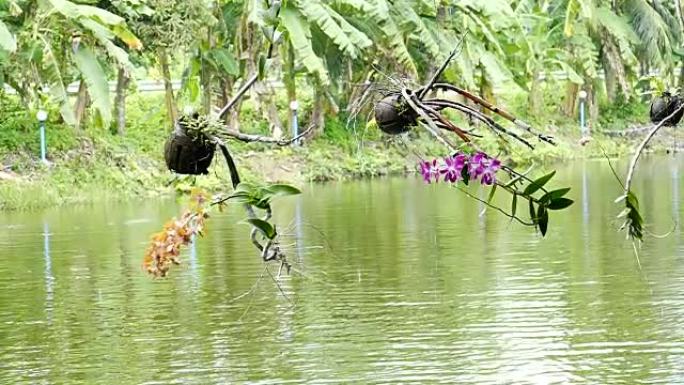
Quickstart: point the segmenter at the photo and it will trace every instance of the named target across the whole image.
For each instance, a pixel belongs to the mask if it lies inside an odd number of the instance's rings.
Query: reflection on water
[[[184,255],[184,264],[165,280],[151,280],[139,267],[150,234],[180,209],[174,202],[78,207],[33,214],[9,213],[0,218],[0,345],[0,384],[106,384],[333,383],[584,384],[684,383],[684,257],[680,228],[663,240],[648,239],[641,252],[641,270],[614,217],[621,209],[612,202],[622,192],[604,161],[569,164],[558,172],[558,185],[575,186],[570,196],[578,202],[566,212],[554,213],[546,239],[469,200],[446,186],[423,186],[419,180],[390,179],[308,187],[302,197],[279,203],[276,218],[298,273],[281,279],[281,291],[275,286],[252,249],[238,209],[210,219],[207,238],[194,241]],[[653,233],[665,233],[681,218],[679,161],[660,157],[642,164],[635,186]],[[503,194],[494,198],[507,207]]]

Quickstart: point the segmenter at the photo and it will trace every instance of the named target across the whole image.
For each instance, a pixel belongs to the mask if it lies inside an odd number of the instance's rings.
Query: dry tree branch
[[[451,142],[448,138],[444,137],[440,134],[439,128],[435,124],[435,123],[428,115],[423,109],[419,108],[413,98],[414,96],[410,90],[406,88],[402,88],[402,96],[412,109],[418,113],[423,120],[425,120],[425,126],[432,135],[436,137],[439,141],[447,147],[453,152],[456,151],[457,146]]]
[[[631,161],[628,171],[624,188],[625,193],[630,192],[634,173],[639,159],[641,155],[645,148],[652,139],[661,128],[665,126],[666,123],[681,111],[684,110],[684,104],[682,104],[670,115],[664,119],[659,123],[653,127],[644,139],[637,148],[635,153]]]
[[[454,92],[491,111],[511,122],[521,129],[526,131],[535,136],[539,139],[552,145],[556,145],[553,137],[534,131],[529,124],[519,119],[510,113],[492,104],[478,96],[456,86],[446,83],[436,83],[432,88],[437,89],[441,89]]]
[[[426,94],[433,86],[436,82],[439,77],[445,71],[449,64],[458,53],[460,50],[463,43],[469,32],[470,31],[466,31],[454,49],[447,58],[439,69],[435,73],[430,80],[427,85],[417,92],[418,100],[422,101]]]
[[[462,103],[439,99],[430,99],[425,102],[427,105],[436,106],[443,108],[450,108],[458,110],[475,118],[484,123],[488,127],[498,134],[501,133],[512,137],[534,151],[534,146],[526,140],[518,135],[514,132],[507,129],[499,124],[491,118],[474,109],[463,104]]]
[[[275,144],[279,146],[287,146],[292,144],[301,139],[310,133],[314,126],[315,125],[310,125],[307,129],[297,136],[291,139],[284,140],[260,135],[246,134],[230,130],[227,130],[219,132],[218,135],[224,136],[231,139],[235,139],[243,142],[250,143],[254,142],[263,143]]]

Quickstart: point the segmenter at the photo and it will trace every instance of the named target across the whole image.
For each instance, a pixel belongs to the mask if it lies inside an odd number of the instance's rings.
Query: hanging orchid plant
[[[529,136],[549,145],[555,145],[554,139],[550,136],[535,130],[528,124],[502,109],[467,91],[450,84],[436,82],[458,51],[457,47],[426,86],[414,90],[404,87],[390,92],[375,105],[375,120],[381,130],[390,135],[403,134],[418,126],[425,128],[453,154],[440,159],[420,160],[418,167],[425,183],[446,183],[456,186],[477,182],[491,189],[488,200],[484,201],[474,196],[464,189],[460,188],[466,195],[478,200],[525,225],[538,228],[542,235],[547,235],[550,211],[564,210],[574,203],[567,196],[571,188],[547,189],[547,185],[555,175],[555,171],[534,179],[507,166],[500,159],[481,150],[476,141],[483,136],[477,132],[461,129],[440,112],[450,109],[467,115],[480,122],[500,139],[506,143],[512,140],[530,149],[536,149]],[[512,123],[516,128],[507,128],[489,116],[463,103],[444,98],[434,97],[435,91],[450,92],[465,98],[479,106],[496,114]],[[510,209],[493,206],[492,201],[498,188],[512,195]],[[529,211],[529,219],[518,215],[518,200],[526,200]],[[454,134],[461,143],[457,145],[444,131]]]

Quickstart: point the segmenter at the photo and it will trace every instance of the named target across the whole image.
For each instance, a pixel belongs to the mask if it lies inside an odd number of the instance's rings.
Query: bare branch
[[[521,137],[514,132],[508,130],[489,117],[467,106],[460,103],[447,100],[437,99],[431,99],[424,102],[428,105],[455,109],[472,116],[484,123],[493,130],[510,136],[517,140],[529,148],[533,150],[534,146],[526,140]]]
[[[630,192],[634,173],[639,159],[646,146],[652,139],[655,135],[665,124],[668,121],[684,109],[684,104],[682,104],[670,115],[654,126],[637,148],[635,153],[632,159],[629,167],[625,185],[624,186],[624,190],[626,194]]]
[[[275,144],[279,146],[288,146],[309,134],[314,127],[315,126],[311,125],[306,130],[296,137],[291,139],[284,140],[271,137],[250,134],[246,134],[230,130],[222,130],[216,134],[219,135],[224,136],[231,139],[235,139],[244,142],[249,143],[254,142]]]
[[[534,131],[529,124],[517,118],[510,113],[500,108],[495,106],[487,101],[465,90],[446,83],[437,83],[432,88],[441,89],[454,92],[491,111],[510,121],[518,127],[534,135],[541,140],[555,146],[556,144],[553,137]],[[418,92],[422,91],[421,88]]]
[[[461,38],[457,45],[447,58],[440,68],[434,74],[431,79],[425,87],[417,92],[418,100],[422,100],[425,96],[427,92],[431,89],[436,82],[439,77],[445,71],[449,64],[458,53],[459,52],[464,41],[467,36],[469,31],[466,32]]]
[[[430,132],[452,152],[456,151],[456,145],[452,143],[446,138],[439,134],[439,128],[435,124],[435,123],[428,115],[424,110],[419,107],[413,99],[414,95],[406,88],[402,88],[402,95],[411,108],[421,116],[425,121],[425,126],[428,130]]]

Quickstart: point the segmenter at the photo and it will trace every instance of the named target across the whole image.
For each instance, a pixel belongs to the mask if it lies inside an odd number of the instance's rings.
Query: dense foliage
[[[678,68],[682,61],[684,24],[681,1],[641,0],[520,0],[513,1],[431,0],[285,0],[279,14],[271,14],[264,0],[190,0],[181,2],[164,0],[7,0],[0,3],[0,82],[14,90],[31,110],[42,108],[59,109],[65,123],[79,127],[90,111],[98,124],[108,126],[114,119],[121,135],[125,121],[125,97],[131,77],[160,73],[167,85],[166,107],[171,118],[176,118],[179,103],[192,104],[207,112],[223,105],[252,73],[259,72],[264,81],[255,89],[260,109],[276,135],[285,127],[276,108],[272,81],[283,81],[289,101],[296,100],[300,89],[313,90],[313,103],[306,119],[322,128],[325,116],[341,113],[354,116],[366,107],[370,84],[385,84],[407,77],[424,80],[463,37],[463,48],[446,75],[448,81],[474,90],[489,100],[500,87],[518,87],[527,92],[532,113],[544,106],[544,82],[559,82],[566,89],[560,110],[567,115],[575,114],[578,91],[586,90],[592,119],[598,119],[599,101],[631,100],[654,86],[647,77],[655,71],[671,85],[682,81]],[[268,35],[282,40],[272,60],[265,60]],[[77,100],[67,98],[67,86],[73,82],[80,84]],[[170,80],[177,75],[182,81],[182,89],[175,96]],[[117,78],[116,97],[111,95],[107,80]]]

